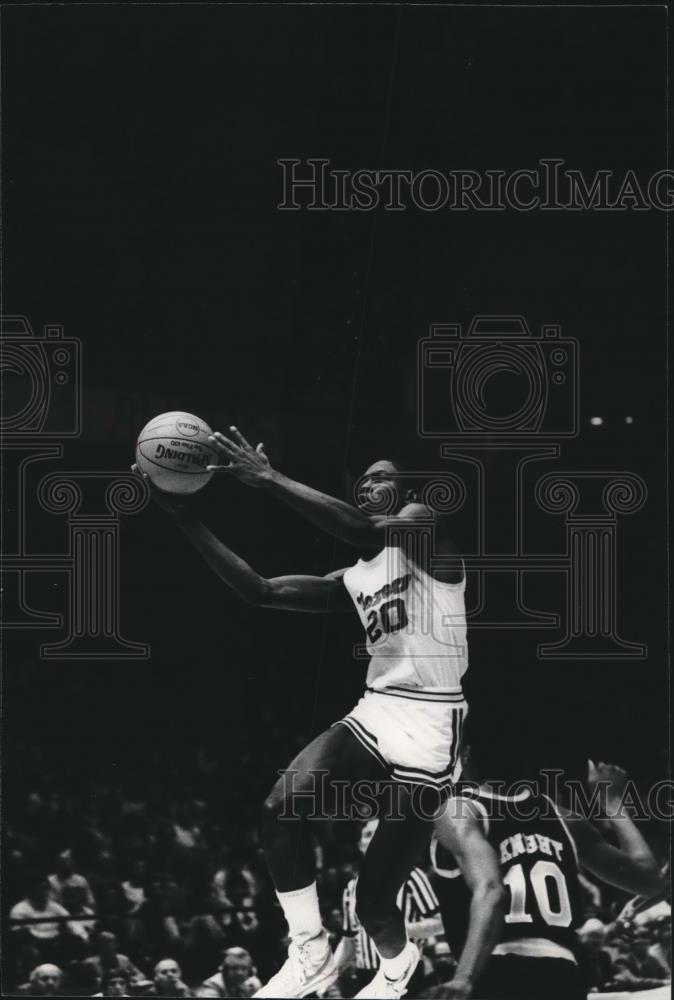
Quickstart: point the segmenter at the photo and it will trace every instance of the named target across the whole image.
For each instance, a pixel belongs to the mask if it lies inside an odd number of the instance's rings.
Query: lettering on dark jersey
[[[397,578],[390,583],[385,585],[372,595],[365,595],[361,592],[356,599],[359,605],[366,611],[370,608],[393,595],[403,593],[408,588],[411,578],[411,574],[405,574],[404,576]]]
[[[561,861],[564,849],[564,845],[560,842],[539,834],[524,834],[518,833],[505,839],[499,843],[501,864],[504,864],[521,855],[543,854]]]

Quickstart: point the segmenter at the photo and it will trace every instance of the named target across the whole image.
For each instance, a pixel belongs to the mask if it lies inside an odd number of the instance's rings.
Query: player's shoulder
[[[337,582],[342,580],[348,568],[349,567],[345,567],[340,569],[332,571],[324,575],[323,579],[327,580],[338,581]]]
[[[397,516],[399,520],[419,524],[420,528],[432,525],[435,533],[437,547],[443,554],[452,555],[458,555],[458,550],[453,537],[452,520],[449,515],[435,511],[424,503],[411,502],[403,506]]]
[[[429,507],[425,504],[418,502],[409,502],[403,506],[396,516],[400,519],[413,521],[415,520],[422,521],[429,521],[438,519],[436,513]]]
[[[417,502],[409,502],[397,514],[397,519],[417,528],[411,527],[410,534],[417,530],[422,533],[432,529],[435,538],[434,547],[436,554],[448,559],[447,563],[441,570],[433,570],[428,566],[419,563],[415,548],[418,548],[412,540],[405,542],[404,546],[408,556],[423,569],[441,583],[460,584],[465,578],[464,568],[460,553],[453,538],[449,516],[438,514],[425,504]]]

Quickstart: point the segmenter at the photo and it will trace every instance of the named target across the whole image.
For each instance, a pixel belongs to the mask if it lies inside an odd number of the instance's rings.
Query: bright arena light
[[[598,416],[594,416],[589,419],[592,426],[599,426],[603,424],[603,418]]]
[[[633,424],[634,420],[635,419],[631,416],[625,416],[624,420],[626,424]]]

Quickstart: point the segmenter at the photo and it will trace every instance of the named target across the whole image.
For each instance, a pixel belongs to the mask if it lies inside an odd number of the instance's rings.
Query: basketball
[[[219,461],[217,452],[208,439],[212,432],[209,426],[196,415],[179,411],[171,411],[153,418],[141,431],[136,446],[136,462],[140,471],[148,475],[153,484],[159,489],[169,493],[186,495],[195,493],[209,482],[213,474],[206,469],[207,464],[215,464]]]

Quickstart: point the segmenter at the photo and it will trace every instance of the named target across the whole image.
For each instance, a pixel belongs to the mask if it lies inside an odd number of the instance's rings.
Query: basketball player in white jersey
[[[463,565],[444,523],[422,504],[406,502],[400,495],[400,469],[389,461],[376,462],[367,472],[356,507],[293,481],[272,469],[261,445],[255,449],[232,427],[233,440],[216,433],[212,439],[222,453],[222,468],[245,483],[268,489],[321,528],[359,548],[369,558],[323,577],[295,576],[263,579],[172,498],[153,492],[221,578],[250,604],[320,613],[356,607],[366,632],[370,659],[366,693],[351,713],[317,738],[291,762],[263,805],[262,842],[291,937],[288,961],[256,996],[302,998],[335,982],[338,972],[321,919],[307,816],[321,808],[319,773],[327,772],[333,781],[396,782],[396,818],[382,816],[358,880],[357,916],[381,954],[380,969],[358,997],[401,998],[420,958],[418,948],[408,940],[403,916],[396,904],[397,894],[431,835],[432,806],[460,774],[461,727],[467,710],[460,683],[467,664]],[[383,494],[396,498],[389,515],[371,514]],[[418,794],[435,793],[433,802],[424,804]],[[436,555],[440,569],[430,567],[430,554]],[[433,531],[433,553],[428,544],[430,527]]]

